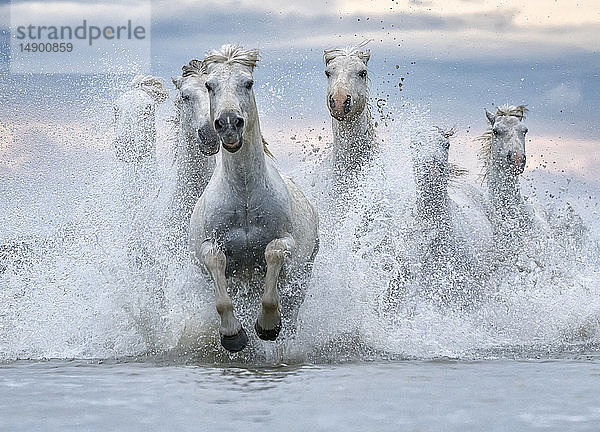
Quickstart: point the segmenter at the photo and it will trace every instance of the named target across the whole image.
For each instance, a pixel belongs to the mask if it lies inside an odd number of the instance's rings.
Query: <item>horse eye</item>
[[[325,74],[328,79],[331,75],[331,72],[329,70],[325,70]]]
[[[206,89],[210,92],[213,90],[213,86],[208,82],[206,82],[205,85]]]
[[[181,96],[182,100],[187,101],[191,100],[190,99],[190,96],[186,94]]]
[[[367,74],[367,70],[362,70],[357,74],[362,78],[366,78]]]
[[[252,80],[248,80],[247,82],[246,80],[245,87],[247,89],[251,89],[254,83],[254,81]]]
[[[526,126],[523,130],[523,134],[527,134],[528,133],[528,129]]]
[[[445,141],[444,144],[444,148],[447,150],[449,150],[450,146],[450,142],[449,141]]]

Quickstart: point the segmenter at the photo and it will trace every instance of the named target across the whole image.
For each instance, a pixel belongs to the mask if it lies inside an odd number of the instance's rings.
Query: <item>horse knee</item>
[[[212,243],[204,242],[201,247],[201,251],[202,263],[209,269],[220,270],[224,270],[226,266],[226,256],[222,250]]]
[[[285,257],[286,252],[285,250],[275,249],[270,249],[272,250],[267,249],[265,252],[265,259],[268,265],[278,264],[283,262]]]
[[[272,264],[278,264],[282,263],[286,256],[290,255],[295,245],[294,239],[289,238],[283,239],[275,239],[268,244],[265,251],[265,258],[267,265]]]

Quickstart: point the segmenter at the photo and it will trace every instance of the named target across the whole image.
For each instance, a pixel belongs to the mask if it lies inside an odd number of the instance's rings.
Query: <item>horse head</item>
[[[489,147],[489,163],[493,164],[504,172],[514,175],[523,174],[526,163],[525,144],[525,137],[528,130],[524,123],[525,114],[528,109],[524,106],[504,106],[498,108],[495,115],[486,110],[486,116],[490,124],[490,130],[483,136],[487,138]]]
[[[219,150],[219,140],[213,126],[210,118],[209,97],[205,85],[207,76],[204,64],[198,60],[191,60],[188,65],[182,67],[182,75],[171,79],[173,83],[180,92],[175,102],[179,109],[180,125],[185,136],[191,139],[185,141],[196,144],[201,153],[207,156],[216,154]],[[187,149],[190,153],[195,154],[197,149]]]
[[[118,159],[126,162],[139,161],[151,156],[155,149],[155,139],[156,135],[155,122],[155,106],[167,99],[168,93],[164,87],[161,79],[147,75],[138,75],[131,82],[128,90],[117,99],[114,104],[114,117],[115,137],[113,143]]]
[[[361,114],[368,102],[368,73],[367,66],[370,56],[370,50],[364,51],[360,49],[365,43],[356,46],[340,49],[325,50],[324,59],[326,67],[325,72],[328,80],[327,103],[331,116],[340,121],[352,119]]]
[[[205,85],[210,99],[210,114],[215,130],[218,135],[225,150],[231,153],[237,152],[244,145],[244,132],[248,124],[253,124],[257,121],[258,116],[253,89],[254,82],[252,73],[258,59],[258,51],[254,49],[246,49],[236,45],[225,44],[218,50],[214,50],[208,53],[204,61],[207,66],[207,77]]]
[[[448,186],[450,178],[454,171],[448,160],[450,144],[450,137],[454,135],[454,130],[445,130],[437,127],[418,133],[412,140],[411,147],[415,182],[427,211],[434,211],[445,206],[443,201],[446,199]]]

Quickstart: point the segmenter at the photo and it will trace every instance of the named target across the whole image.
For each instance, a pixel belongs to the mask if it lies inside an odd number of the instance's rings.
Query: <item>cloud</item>
[[[572,82],[570,83],[562,83],[552,88],[546,92],[544,96],[548,103],[555,107],[573,107],[578,105],[582,101],[583,97],[580,83],[576,82]]]
[[[600,20],[583,20],[575,25],[572,21],[555,19],[543,25],[533,25],[531,0],[525,6],[515,1],[504,1],[502,7],[491,6],[489,2],[468,2],[451,0],[444,6],[438,1],[432,1],[430,6],[412,1],[331,1],[327,7],[321,2],[282,2],[271,0],[260,2],[220,0],[208,0],[201,3],[185,2],[174,9],[168,2],[155,2],[153,9],[153,35],[164,47],[169,43],[179,46],[197,45],[201,51],[225,41],[238,41],[250,45],[280,49],[293,48],[300,49],[321,48],[358,42],[364,38],[371,38],[390,48],[399,48],[411,55],[420,54],[431,57],[466,59],[524,59],[536,61],[542,59],[563,57],[566,53],[593,53],[600,50],[600,40],[594,36],[600,32]],[[539,7],[541,2],[533,0]]]
[[[600,33],[600,14],[584,0],[574,9],[560,1],[548,6],[546,0],[529,0],[525,2],[506,0],[501,4],[489,1],[439,0],[384,0],[331,0],[327,3],[315,0],[296,2],[236,0],[180,0],[175,7],[171,1],[152,1],[152,38],[161,50],[195,49],[200,55],[207,49],[226,41],[235,41],[264,48],[283,49],[306,49],[358,42],[364,38],[371,38],[390,48],[399,48],[411,55],[420,54],[431,57],[470,59],[526,59],[559,58],[565,54],[578,52],[593,53],[600,50],[600,40],[595,35]],[[90,8],[88,2],[70,0],[58,2],[25,2],[18,7],[33,14],[41,14],[49,19],[75,19],[80,12]],[[119,8],[119,16],[133,15],[135,10],[149,2],[142,0],[132,3],[91,3],[98,16],[109,13],[110,9]],[[6,10],[9,6],[0,6],[0,16]]]

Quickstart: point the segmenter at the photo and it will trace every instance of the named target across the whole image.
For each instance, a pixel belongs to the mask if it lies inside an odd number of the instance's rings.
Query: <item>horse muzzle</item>
[[[330,112],[333,117],[340,121],[345,120],[351,112],[353,107],[353,100],[350,94],[341,93],[337,92],[328,96],[328,107]]]
[[[519,152],[514,152],[510,151],[512,152],[508,152],[507,159],[509,166],[514,173],[519,175],[523,173],[525,169],[526,163],[526,155]]]
[[[206,156],[211,156],[219,152],[220,144],[220,140],[219,136],[214,129],[210,123],[202,127],[197,130],[197,137],[199,144],[200,151]]]
[[[214,122],[214,128],[219,137],[224,148],[229,152],[234,153],[240,149],[242,145],[242,134],[244,129],[245,121],[242,117],[232,112],[225,112],[218,117]]]

